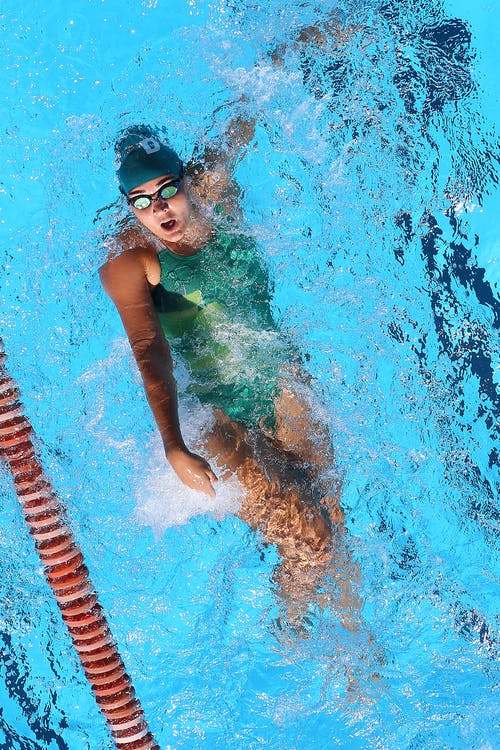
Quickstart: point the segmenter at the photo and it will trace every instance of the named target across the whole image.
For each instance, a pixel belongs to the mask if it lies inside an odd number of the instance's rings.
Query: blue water
[[[0,18],[4,45],[1,79],[1,333],[49,476],[65,504],[125,662],[162,750],[312,750],[321,748],[405,750],[492,750],[500,744],[497,728],[498,564],[498,247],[498,45],[492,2],[381,0],[290,4],[280,1],[115,0],[18,4],[5,0]],[[344,480],[343,498],[351,552],[360,567],[364,622],[384,658],[373,681],[373,656],[360,636],[345,632],[328,610],[310,612],[307,638],[278,626],[279,605],[271,578],[278,556],[230,512],[234,498],[229,487],[214,509],[179,489],[159,453],[155,429],[118,316],[101,290],[96,271],[106,254],[105,241],[123,212],[114,183],[112,143],[119,127],[140,121],[164,125],[179,153],[188,158],[196,142],[220,135],[242,96],[257,119],[256,136],[237,171],[246,223],[258,237],[275,283],[275,313],[301,346],[327,414]],[[27,533],[7,472],[0,473],[0,748],[91,750],[112,747],[105,725],[85,681]],[[343,27],[354,27],[338,45],[320,54],[289,45],[278,68],[265,53],[336,8]],[[356,674],[360,689],[355,699],[347,688],[347,673]],[[185,412],[186,430],[196,431],[196,418]]]

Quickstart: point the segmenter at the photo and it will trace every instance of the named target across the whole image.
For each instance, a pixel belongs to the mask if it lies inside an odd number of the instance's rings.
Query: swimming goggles
[[[169,199],[175,196],[179,190],[181,181],[180,178],[170,182],[167,184],[162,186],[158,191],[151,195],[144,194],[131,197],[132,198],[127,197],[127,202],[135,208],[140,210],[148,208],[152,204],[153,200],[157,200],[159,197],[165,200]]]

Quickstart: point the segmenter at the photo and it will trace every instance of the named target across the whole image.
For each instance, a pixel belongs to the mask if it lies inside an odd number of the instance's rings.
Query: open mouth
[[[175,227],[177,223],[175,219],[171,219],[171,220],[164,222],[161,223],[161,226],[164,231],[172,231]]]

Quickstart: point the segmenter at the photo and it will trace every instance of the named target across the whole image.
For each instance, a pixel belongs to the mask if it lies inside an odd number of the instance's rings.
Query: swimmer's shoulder
[[[118,230],[110,244],[110,249],[106,260],[99,270],[102,279],[104,273],[108,276],[115,275],[119,276],[125,273],[143,273],[149,285],[153,287],[157,286],[160,281],[161,269],[158,254],[158,250],[154,242],[146,236],[138,227],[129,226]]]

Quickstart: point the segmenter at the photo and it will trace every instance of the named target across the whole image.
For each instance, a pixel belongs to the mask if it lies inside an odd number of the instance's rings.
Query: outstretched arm
[[[153,303],[145,269],[147,260],[140,248],[124,250],[118,257],[109,260],[98,270],[104,288],[115,304],[120,315],[136,361],[142,377],[147,398],[162,438],[167,458],[180,479],[189,487],[214,495],[213,483],[217,478],[206,461],[188,450],[182,437],[178,415],[176,386],[173,374],[173,364],[169,347],[163,335]]]
[[[314,47],[325,51],[340,47],[346,43],[355,32],[363,30],[363,27],[358,25],[351,25],[343,26],[337,12],[333,10],[323,19],[314,24],[300,28],[294,39],[289,42],[283,43],[272,49],[269,54],[272,63],[277,66],[283,65],[285,52],[289,49],[299,49],[307,47]]]

